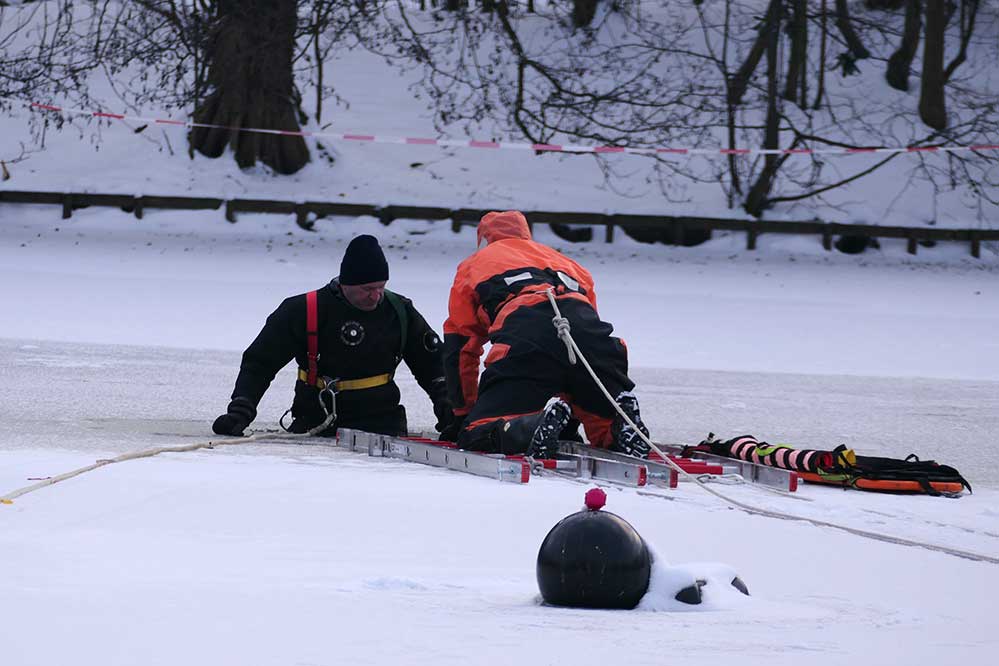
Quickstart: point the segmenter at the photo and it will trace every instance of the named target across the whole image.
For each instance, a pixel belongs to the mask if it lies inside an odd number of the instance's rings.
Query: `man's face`
[[[343,295],[352,306],[364,311],[372,311],[377,307],[383,297],[386,281],[380,281],[356,285],[340,285]]]

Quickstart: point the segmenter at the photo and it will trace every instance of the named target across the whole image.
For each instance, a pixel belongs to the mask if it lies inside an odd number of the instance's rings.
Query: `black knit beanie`
[[[340,269],[339,282],[345,285],[357,285],[389,280],[389,273],[387,261],[377,239],[370,235],[358,235],[349,243],[342,260]]]

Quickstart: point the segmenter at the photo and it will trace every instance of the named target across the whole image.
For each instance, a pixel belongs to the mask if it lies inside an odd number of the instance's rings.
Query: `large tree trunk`
[[[936,130],[945,130],[947,125],[947,117],[945,104],[944,45],[946,24],[947,24],[945,0],[927,0],[924,53],[920,92],[919,113],[924,123]]]
[[[906,13],[903,36],[900,46],[889,59],[886,71],[886,79],[890,86],[899,90],[905,91],[909,89],[908,79],[912,61],[918,48],[921,26],[922,0],[907,0]]]
[[[238,131],[238,128],[257,128],[299,132],[292,68],[292,62],[298,3],[294,0],[218,0],[216,18],[207,54],[210,61],[208,77],[210,93],[194,112],[195,122],[222,125],[226,129],[195,127],[190,136],[192,147],[208,157],[220,157],[228,146],[232,148],[238,165],[242,168],[252,167],[258,159],[279,173],[290,174],[300,170],[310,159],[304,139],[300,136]]]

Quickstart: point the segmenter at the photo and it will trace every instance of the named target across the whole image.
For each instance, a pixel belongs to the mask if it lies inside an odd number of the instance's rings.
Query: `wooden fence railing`
[[[851,235],[875,238],[906,238],[908,253],[915,254],[920,243],[953,241],[969,243],[971,256],[980,257],[982,241],[999,241],[999,229],[962,229],[829,223],[818,221],[780,221],[746,220],[702,217],[534,211],[524,211],[532,224],[604,226],[606,242],[613,240],[614,230],[619,227],[633,231],[668,231],[672,241],[682,244],[685,237],[715,230],[741,231],[746,233],[748,250],[755,249],[758,236],[764,233],[811,235],[820,236],[824,249],[831,250],[836,236]],[[146,209],[199,210],[217,210],[224,207],[226,220],[235,223],[238,212],[294,214],[298,225],[311,230],[310,215],[355,217],[372,216],[387,224],[396,219],[449,220],[455,232],[463,225],[474,225],[488,211],[483,209],[359,204],[315,201],[290,201],[262,199],[191,197],[0,190],[0,202],[5,203],[58,205],[62,207],[62,218],[71,218],[74,209],[92,206],[118,207],[141,220]]]

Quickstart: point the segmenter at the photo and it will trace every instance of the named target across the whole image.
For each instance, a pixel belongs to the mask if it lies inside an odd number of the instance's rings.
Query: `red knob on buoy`
[[[586,492],[584,502],[587,509],[591,511],[596,511],[602,508],[606,503],[607,495],[601,488],[592,488]]]

